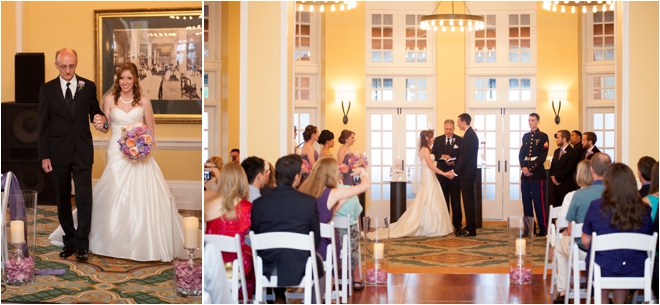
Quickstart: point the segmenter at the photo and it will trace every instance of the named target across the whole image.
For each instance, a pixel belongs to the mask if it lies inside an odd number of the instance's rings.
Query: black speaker
[[[22,104],[11,102],[0,103],[2,112],[2,148],[34,148],[35,152],[37,148],[38,132],[38,103],[24,103]],[[6,159],[4,155],[3,153],[3,159]]]
[[[44,53],[17,53],[15,56],[15,101],[18,103],[38,103],[40,86],[44,84],[45,80],[45,60]]]
[[[17,179],[22,190],[32,190],[38,192],[37,200],[39,205],[56,205],[53,178],[51,173],[46,174],[42,169],[40,161],[23,161],[3,160],[1,163],[1,170],[3,174],[9,171],[13,172]]]

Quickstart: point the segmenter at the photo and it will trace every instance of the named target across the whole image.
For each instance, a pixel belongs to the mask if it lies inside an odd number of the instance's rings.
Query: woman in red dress
[[[252,204],[247,200],[249,192],[249,186],[246,174],[243,168],[237,162],[230,162],[224,166],[219,178],[219,183],[218,195],[205,203],[205,208],[204,215],[206,223],[206,229],[205,234],[216,234],[234,237],[237,232],[240,236],[244,269],[246,274],[246,279],[248,297],[252,295],[254,291],[255,279],[253,267],[252,252],[251,248],[245,242],[245,235],[249,233],[251,222],[251,212]],[[233,253],[223,253],[223,260],[226,262],[232,262],[237,256]],[[239,296],[242,297],[242,290]]]

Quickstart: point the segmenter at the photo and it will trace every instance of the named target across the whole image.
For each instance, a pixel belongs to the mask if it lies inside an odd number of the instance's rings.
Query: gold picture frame
[[[202,71],[203,51],[202,6],[198,8],[130,9],[120,10],[95,10],[95,79],[98,90],[97,95],[101,104],[103,96],[110,91],[113,85],[116,68],[123,63],[132,62],[137,66],[141,86],[144,94],[150,98],[154,109],[154,116],[157,123],[180,124],[201,124],[202,118],[203,69]]]

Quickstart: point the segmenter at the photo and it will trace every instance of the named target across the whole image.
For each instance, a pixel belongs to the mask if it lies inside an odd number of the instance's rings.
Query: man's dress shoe
[[[465,230],[462,235],[463,237],[472,236],[477,236],[476,231],[471,231]]]
[[[78,250],[78,251],[76,255],[76,259],[79,260],[87,260],[88,258],[88,250]]]
[[[70,246],[65,246],[61,251],[59,254],[59,257],[66,258],[70,256],[76,252],[76,250],[74,247]]]

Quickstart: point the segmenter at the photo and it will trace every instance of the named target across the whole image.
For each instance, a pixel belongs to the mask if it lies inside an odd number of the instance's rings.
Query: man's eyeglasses
[[[72,65],[60,65],[59,68],[63,70],[64,70],[68,69],[66,68],[73,69],[77,66],[74,64],[70,64]]]

